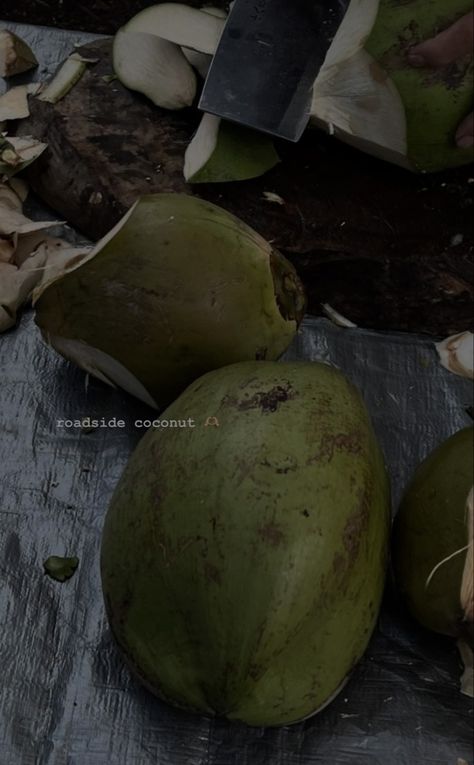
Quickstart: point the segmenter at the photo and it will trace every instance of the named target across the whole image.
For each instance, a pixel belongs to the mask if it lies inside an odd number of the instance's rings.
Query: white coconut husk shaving
[[[461,588],[461,605],[463,610],[465,621],[470,624],[474,624],[474,486],[469,493],[466,505],[466,520],[468,539],[468,546],[465,563]]]
[[[16,325],[18,311],[33,298],[33,293],[38,296],[50,281],[74,266],[89,253],[91,247],[75,247],[62,240],[46,237],[44,241],[27,257],[18,265],[14,263],[0,263],[0,334]]]
[[[40,156],[47,147],[47,145],[31,137],[22,138],[0,135],[0,178],[5,177],[9,178],[23,170]]]
[[[450,337],[440,343],[436,343],[436,347],[443,367],[457,375],[465,377],[469,379],[474,379],[474,334],[468,331]]]
[[[49,237],[48,230],[59,225],[61,221],[33,221],[24,215],[22,209],[22,200],[16,191],[8,184],[0,183],[0,334],[15,325],[19,309],[31,299],[34,290],[40,288],[75,264],[90,251],[90,247],[75,247],[60,239]],[[25,188],[20,184],[19,193],[24,195]]]
[[[357,328],[357,324],[356,324],[344,316],[327,303],[322,304],[322,308],[327,317],[336,325],[342,328]]]
[[[28,117],[30,113],[28,102],[28,96],[37,94],[43,86],[39,83],[32,83],[30,84],[14,87],[0,97],[0,122],[23,119]]]
[[[38,62],[35,56],[26,42],[10,31],[2,29],[0,32],[0,77],[8,77],[25,72],[37,66]]]
[[[28,184],[24,179],[16,177],[12,177],[9,181],[8,185],[15,193],[21,203],[25,202],[29,194],[29,188]]]

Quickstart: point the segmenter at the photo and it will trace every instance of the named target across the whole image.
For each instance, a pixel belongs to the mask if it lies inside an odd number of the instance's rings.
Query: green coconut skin
[[[455,135],[457,128],[473,107],[473,81],[474,71],[471,57],[437,70],[431,68],[415,69],[407,63],[406,54],[410,47],[432,37],[472,10],[472,0],[381,0],[378,17],[365,49],[381,64],[397,86],[406,110],[407,122],[408,157],[414,169],[433,172],[470,163],[474,158],[474,149],[460,149],[455,146]]]
[[[465,548],[468,542],[466,503],[473,481],[474,449],[474,430],[471,426],[458,432],[432,452],[419,467],[403,499],[394,524],[393,545],[393,564],[396,581],[412,615],[426,628],[445,635],[465,638],[468,631],[460,601],[460,594],[466,553],[461,553],[444,564],[433,577],[427,588],[426,583],[436,566],[454,553]]]
[[[234,216],[215,205],[187,195],[162,194],[142,197],[127,222],[95,256],[48,287],[38,299],[36,320],[46,340],[51,336],[81,341],[113,357],[141,382],[158,406],[166,406],[191,382],[208,371],[243,360],[277,359],[292,342],[305,311],[304,289],[292,265],[254,231]]]
[[[389,488],[383,459],[361,396],[340,372],[323,364],[248,362],[213,371],[194,383],[161,417],[166,420],[194,418],[195,428],[151,429],[136,449],[116,489],[106,517],[101,550],[102,583],[108,617],[115,637],[131,669],[153,693],[175,705],[209,715],[218,715],[254,726],[279,726],[297,721],[322,709],[340,689],[365,650],[377,619],[385,579],[389,526]],[[216,417],[220,426],[205,424],[208,417]]]
[[[219,133],[215,150],[206,164],[189,179],[189,183],[195,184],[243,181],[261,176],[277,165],[280,161],[272,140],[267,136],[232,123],[222,121],[219,128]]]

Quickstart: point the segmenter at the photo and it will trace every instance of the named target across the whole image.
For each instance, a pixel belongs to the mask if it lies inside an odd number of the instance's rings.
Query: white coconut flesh
[[[152,34],[176,44],[207,54],[214,55],[224,28],[225,20],[216,15],[178,3],[162,3],[145,9],[134,17],[123,27],[126,31]]]
[[[155,35],[139,31],[132,31],[127,27],[120,30],[115,36],[113,46],[113,67],[118,78],[125,86],[146,96],[158,106],[172,110],[177,110],[190,106],[195,98],[197,86],[196,75],[179,46]]]

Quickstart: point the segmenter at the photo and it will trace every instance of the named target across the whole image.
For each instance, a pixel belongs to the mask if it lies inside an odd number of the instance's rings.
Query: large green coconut
[[[101,559],[102,579],[107,612],[115,638],[132,670],[150,690],[170,703],[205,714],[219,715],[255,726],[273,726],[292,723],[319,711],[338,693],[365,650],[376,621],[384,585],[389,525],[389,490],[383,459],[361,397],[340,372],[323,364],[254,362],[233,365],[211,373],[191,385],[145,436],[132,457],[116,489],[104,525]]]
[[[100,242],[88,258],[46,287],[36,303],[38,324],[46,340],[60,353],[100,379],[124,389],[153,406],[166,405],[196,378],[208,371],[238,361],[260,359],[277,359],[286,349],[294,337],[305,308],[303,288],[291,264],[254,231],[237,218],[217,206],[191,196],[163,194],[142,197],[115,229]]]
[[[417,470],[401,504],[394,528],[393,561],[396,580],[412,614],[424,626],[439,633],[455,637],[472,637],[473,621],[473,512],[471,491],[474,478],[474,430],[471,426],[458,432],[431,453]]]
[[[472,55],[462,58],[457,62],[436,70],[431,68],[414,69],[407,61],[407,53],[412,46],[432,37],[472,10],[472,0],[373,0],[353,0],[337,34],[315,85],[312,112],[316,123],[330,126],[340,138],[365,151],[413,170],[434,171],[468,163],[474,159],[473,150],[456,148],[455,133],[460,122],[472,109],[474,92]]]

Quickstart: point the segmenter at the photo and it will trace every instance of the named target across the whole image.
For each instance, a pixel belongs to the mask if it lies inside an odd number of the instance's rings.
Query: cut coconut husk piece
[[[204,79],[206,78],[212,62],[213,57],[207,54],[198,52],[190,48],[182,47],[182,52],[188,62],[199,74]]]
[[[54,277],[65,274],[71,268],[75,267],[90,251],[90,247],[79,247],[73,246],[63,240],[42,236],[42,243],[35,248],[34,236],[30,235],[28,245],[23,241],[23,250],[20,242],[13,255],[13,263],[0,263],[0,334],[16,324],[18,312],[32,297],[34,293],[39,295]]]
[[[34,290],[32,297],[33,306],[42,293],[48,286],[85,261],[90,254],[93,248],[90,246],[83,246],[79,247],[59,238],[46,237],[42,243],[36,248],[36,252],[44,256],[44,266],[41,270],[40,279]],[[23,256],[20,254],[19,259]]]
[[[33,253],[40,242],[44,241],[46,230],[58,225],[58,221],[33,221],[22,214],[22,202],[14,191],[5,184],[0,184],[0,261],[10,263],[18,267]]]
[[[33,138],[12,137],[8,136],[8,138],[0,135],[0,176],[10,177],[22,171],[39,157],[47,147],[45,143],[40,142]]]
[[[18,311],[29,299],[35,286],[38,282],[40,275],[37,269],[44,265],[43,254],[31,258],[20,268],[12,264],[0,263],[0,334],[16,324]]]
[[[190,106],[195,98],[197,86],[196,75],[179,47],[168,41],[149,33],[128,31],[128,28],[122,28],[115,36],[113,44],[113,65],[115,73],[123,85],[146,96],[156,105],[171,110],[177,110]]]
[[[15,250],[14,244],[11,239],[7,238],[0,237],[0,263],[10,263],[13,257]]]
[[[124,27],[125,31],[152,34],[177,45],[188,48],[207,54],[214,55],[218,45],[225,23],[224,19],[213,14],[178,3],[161,3],[147,8],[136,15]]]
[[[17,235],[18,236],[30,234],[40,230],[47,229],[61,224],[63,222],[55,221],[34,221],[28,218],[19,210],[0,203],[0,235],[7,236]]]
[[[342,328],[357,328],[357,324],[356,324],[344,316],[328,304],[322,304],[322,308],[327,317],[336,325]]]
[[[186,181],[190,183],[210,183],[239,181],[259,177],[277,165],[280,160],[271,139],[267,136],[225,121],[213,115],[204,114],[199,127],[185,154],[184,175]]]
[[[0,30],[0,76],[4,77],[8,77],[28,71],[38,65],[37,59],[26,42],[13,33],[7,30]]]
[[[20,197],[14,188],[10,184],[2,183],[0,181],[0,210],[2,207],[8,209],[17,211],[21,213],[22,209],[22,201]]]
[[[459,640],[457,644],[461,659],[464,666],[464,671],[461,680],[461,693],[470,698],[474,698],[474,656],[472,647],[465,641]]]
[[[216,7],[212,6],[204,6],[200,8],[201,11],[209,14],[221,19],[226,19],[228,14],[221,8]]]
[[[22,178],[15,177],[10,179],[8,183],[8,187],[15,193],[19,200],[22,205],[28,197],[29,193],[29,187],[27,182]]]
[[[435,344],[443,367],[457,375],[470,379],[474,379],[474,334],[468,331],[450,337],[440,343]]]
[[[73,87],[77,84],[83,75],[89,63],[95,63],[95,60],[83,58],[79,53],[74,53],[68,57],[54,77],[50,82],[38,96],[39,100],[51,103],[56,103],[68,94]]]
[[[24,85],[12,88],[0,97],[0,121],[9,121],[27,118],[30,114],[28,103],[28,95],[33,95],[39,92],[42,87],[40,83],[31,83],[33,84]]]
[[[370,152],[374,155],[409,168],[409,163],[406,157],[407,144],[406,131],[406,121],[402,102],[399,94],[393,83],[369,54],[362,49],[348,60],[325,70],[317,80],[313,91],[312,110],[312,122],[326,128],[347,143]]]
[[[206,78],[209,71],[213,56],[209,54],[203,53],[190,48],[183,47],[182,49],[183,53],[188,61],[204,80]],[[227,18],[227,14],[223,9],[207,6],[200,8],[200,11],[224,20]]]

